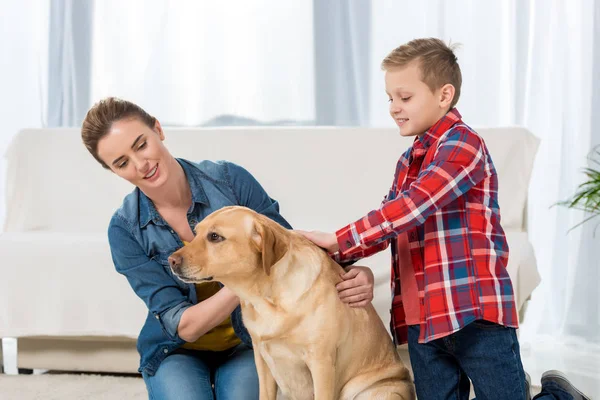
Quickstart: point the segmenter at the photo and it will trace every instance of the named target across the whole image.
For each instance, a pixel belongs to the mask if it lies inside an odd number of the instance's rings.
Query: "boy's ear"
[[[440,90],[440,107],[443,108],[448,108],[450,104],[451,104],[455,94],[455,89],[453,85],[451,84],[445,84]]]

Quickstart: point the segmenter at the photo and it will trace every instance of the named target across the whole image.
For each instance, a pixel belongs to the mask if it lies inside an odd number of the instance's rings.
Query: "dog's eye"
[[[209,232],[207,235],[207,240],[214,243],[219,242],[224,240],[224,238],[216,233],[214,232]]]

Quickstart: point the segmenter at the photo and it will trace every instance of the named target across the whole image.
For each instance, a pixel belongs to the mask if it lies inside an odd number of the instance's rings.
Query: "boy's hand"
[[[362,266],[351,266],[346,269],[346,272],[341,274],[341,276],[344,281],[336,285],[340,299],[352,307],[363,307],[369,304],[373,300],[374,277],[370,268]]]
[[[333,233],[328,233],[316,231],[311,231],[293,230],[302,235],[313,243],[331,253],[335,253],[339,250],[339,246],[337,242],[337,236]]]

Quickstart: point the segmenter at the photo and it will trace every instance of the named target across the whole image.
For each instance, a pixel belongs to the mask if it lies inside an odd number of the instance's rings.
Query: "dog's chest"
[[[297,324],[296,317],[280,311],[275,307],[246,304],[242,303],[242,312],[245,326],[255,341],[255,351],[260,352],[278,385],[288,400],[312,400],[314,396],[312,391],[313,383],[310,372],[304,360],[304,353],[308,347],[292,343],[290,335]]]
[[[259,351],[262,357],[265,361],[280,389],[287,399],[294,400],[312,400],[314,397],[312,376],[304,360],[303,353],[305,350],[304,346],[291,345],[283,340],[271,340],[267,342],[261,342],[257,344],[255,351]]]
[[[282,311],[275,306],[269,303],[259,304],[242,303],[242,315],[245,326],[253,337],[265,340],[271,339],[283,333],[287,329],[289,329],[291,317],[286,313]]]

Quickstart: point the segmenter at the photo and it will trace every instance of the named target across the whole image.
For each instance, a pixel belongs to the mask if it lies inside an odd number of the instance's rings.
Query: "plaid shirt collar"
[[[449,111],[422,135],[415,138],[413,145],[413,149],[419,152],[428,150],[427,149],[432,145],[447,131],[456,123],[461,120],[462,116],[456,108],[453,108]]]

